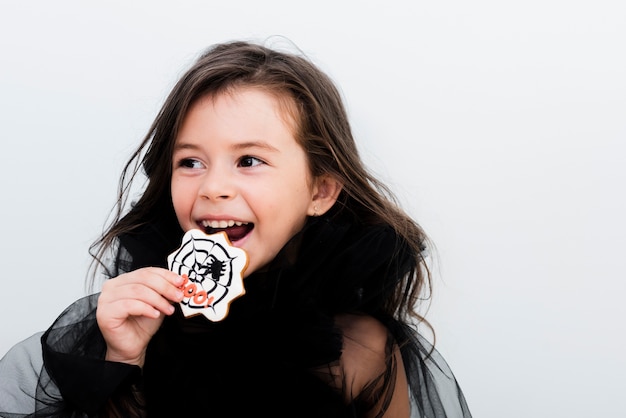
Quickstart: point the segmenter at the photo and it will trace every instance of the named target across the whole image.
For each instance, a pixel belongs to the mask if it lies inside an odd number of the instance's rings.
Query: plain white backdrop
[[[117,180],[123,164],[148,128],[173,83],[204,48],[214,43],[235,39],[260,40],[279,34],[294,43],[335,80],[343,92],[363,158],[396,192],[406,209],[416,217],[435,243],[434,296],[428,316],[437,331],[437,345],[459,379],[475,418],[580,417],[624,417],[626,253],[626,3],[619,1],[532,0],[523,2],[475,1],[322,1],[303,3],[291,1],[106,1],[1,1],[0,6],[0,263],[0,356],[19,340],[47,327],[66,306],[84,294],[89,244],[99,236],[115,198]]]

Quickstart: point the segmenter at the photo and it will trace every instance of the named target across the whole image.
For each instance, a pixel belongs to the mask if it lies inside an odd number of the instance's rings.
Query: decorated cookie
[[[181,247],[168,256],[168,265],[170,270],[182,276],[185,280],[182,286],[184,297],[181,303],[182,312],[187,317],[201,314],[212,321],[220,321],[226,317],[231,301],[245,293],[243,282],[243,274],[248,264],[248,258],[245,250],[232,246],[225,232],[208,235],[199,230],[193,229],[183,235]]]

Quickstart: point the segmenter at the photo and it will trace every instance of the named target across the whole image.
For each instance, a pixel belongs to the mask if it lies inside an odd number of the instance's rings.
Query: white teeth
[[[203,220],[201,223],[204,228],[208,227],[216,229],[221,229],[234,226],[235,225],[239,226],[248,224],[247,223],[247,222],[236,221],[232,220]]]

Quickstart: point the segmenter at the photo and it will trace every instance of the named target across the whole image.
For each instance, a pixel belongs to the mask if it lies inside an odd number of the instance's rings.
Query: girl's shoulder
[[[342,314],[335,317],[335,323],[341,330],[343,334],[343,348],[341,358],[342,374],[345,382],[350,382],[349,393],[358,394],[359,400],[369,406],[370,411],[385,411],[384,416],[409,417],[409,411],[408,384],[400,351],[388,328],[381,322],[372,316],[363,314]]]
[[[386,371],[391,348],[389,344],[391,340],[387,328],[379,321],[371,316],[363,314],[340,314],[335,319],[335,323],[343,333],[343,346],[341,362],[345,373],[354,384],[359,393],[369,383]]]
[[[39,376],[42,370],[43,362],[41,344],[40,340],[43,332],[39,332],[15,345],[0,359],[0,416],[10,413],[31,414],[35,405],[34,399],[36,398]],[[42,395],[48,395],[44,391]]]

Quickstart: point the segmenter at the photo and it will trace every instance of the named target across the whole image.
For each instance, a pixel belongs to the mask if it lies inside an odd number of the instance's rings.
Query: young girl
[[[174,87],[149,131],[122,174],[117,216],[95,247],[95,257],[108,277],[100,292],[73,303],[46,332],[12,348],[0,365],[0,410],[7,416],[170,416],[245,417],[254,416],[325,417],[471,417],[461,391],[444,361],[413,327],[422,319],[414,310],[429,281],[424,255],[426,238],[419,226],[396,205],[390,192],[367,171],[359,157],[340,95],[328,77],[306,59],[248,43],[236,42],[217,45],[203,54]],[[244,276],[245,294],[232,302],[226,319],[213,323],[201,316],[185,318],[179,308],[183,278],[166,269],[167,256],[180,246],[182,234],[193,228],[210,233],[224,231],[232,243],[248,252],[249,264]],[[127,212],[123,209],[139,164],[149,179],[141,197]]]

